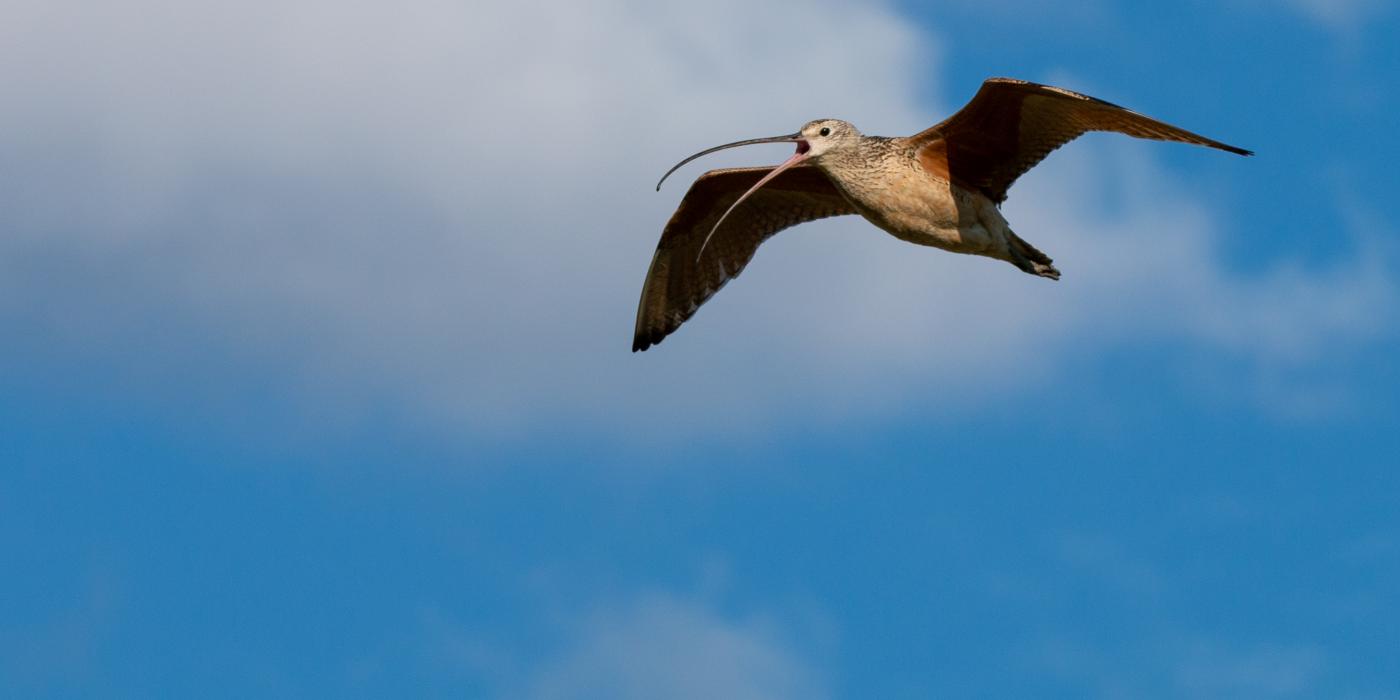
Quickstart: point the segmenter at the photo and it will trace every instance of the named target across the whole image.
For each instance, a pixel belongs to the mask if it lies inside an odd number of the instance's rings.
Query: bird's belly
[[[877,191],[847,194],[858,210],[867,220],[901,240],[961,253],[999,256],[1001,245],[983,222],[984,208],[977,196],[947,182],[913,172],[904,177],[894,178]]]

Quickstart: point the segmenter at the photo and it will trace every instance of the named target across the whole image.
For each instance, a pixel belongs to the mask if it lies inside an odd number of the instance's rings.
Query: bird
[[[765,143],[796,143],[796,153],[777,166],[709,170],[695,180],[664,227],[643,285],[636,320],[632,352],[644,351],[677,330],[696,310],[745,268],[763,242],[780,231],[807,221],[857,214],[902,241],[1005,261],[1032,275],[1055,280],[1061,277],[1051,258],[1014,233],[999,210],[1012,184],[1053,151],[1089,131],[1112,131],[1143,139],[1189,143],[1250,157],[1254,153],[1173,126],[1106,101],[1058,87],[1010,78],[989,78],[968,103],[946,120],[909,137],[865,136],[850,123],[837,119],[815,119],[793,134],[739,141],[703,150],[674,165],[655,186],[658,192],[669,175],[697,158],[728,148]]]

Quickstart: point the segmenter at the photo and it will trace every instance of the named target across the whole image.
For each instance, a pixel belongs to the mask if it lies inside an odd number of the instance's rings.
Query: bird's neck
[[[848,196],[864,194],[860,191],[864,185],[882,182],[886,179],[880,176],[900,167],[909,159],[900,157],[897,139],[865,136],[853,147],[830,151],[824,154],[817,164]]]

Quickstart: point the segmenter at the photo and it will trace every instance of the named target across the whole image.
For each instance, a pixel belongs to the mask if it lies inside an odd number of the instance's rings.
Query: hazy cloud
[[[286,3],[180,3],[146,0],[103,9],[76,2],[20,3],[0,30],[0,85],[16,106],[0,114],[0,320],[43,357],[97,358],[145,384],[258,380],[316,413],[385,404],[459,434],[507,436],[550,420],[648,440],[722,427],[756,430],[795,414],[818,421],[880,411],[937,388],[948,406],[1058,381],[1062,361],[1117,343],[1151,341],[1203,348],[1265,367],[1304,365],[1387,332],[1374,310],[1392,305],[1393,289],[1386,261],[1361,253],[1321,268],[1274,260],[1248,276],[1231,272],[1215,249],[1227,203],[1183,187],[1134,145],[1075,144],[1015,189],[1006,212],[1017,230],[1056,259],[1066,278],[1057,284],[1020,274],[1008,265],[910,247],[853,218],[803,226],[768,243],[748,271],[665,345],[641,356],[627,353],[638,289],[660,229],[696,166],[658,195],[649,190],[657,175],[680,156],[716,142],[788,131],[815,116],[844,116],[871,133],[911,133],[945,113],[914,98],[937,89],[939,43],[886,8],[833,0],[800,8],[731,2],[658,6],[415,2],[390,8],[309,0]],[[778,162],[782,151],[757,147],[707,164]],[[1199,156],[1242,171],[1253,164],[1202,151]]]
[[[1238,649],[1202,641],[1191,645],[1184,651],[1176,670],[1176,676],[1182,690],[1191,696],[1255,698],[1270,697],[1295,697],[1312,693],[1326,666],[1326,657],[1320,648],[1308,645],[1286,646],[1265,645],[1253,648]]]
[[[1108,698],[1268,698],[1315,697],[1327,671],[1327,657],[1323,650],[1311,644],[1284,645],[1272,644],[1247,645],[1227,644],[1201,637],[1159,639],[1126,646],[1108,647],[1062,640],[1043,644],[1036,654],[1036,663],[1053,675],[1070,682],[1090,696]]]
[[[1347,30],[1355,29],[1359,24],[1387,9],[1386,0],[1277,0],[1278,4],[1282,5],[1315,21],[1334,29]]]
[[[826,698],[820,673],[786,645],[772,623],[761,619],[728,619],[704,607],[661,596],[650,596],[624,609],[598,612],[580,627],[576,640],[561,653],[538,668],[524,696],[540,700],[588,699],[647,700],[652,698],[762,700]]]

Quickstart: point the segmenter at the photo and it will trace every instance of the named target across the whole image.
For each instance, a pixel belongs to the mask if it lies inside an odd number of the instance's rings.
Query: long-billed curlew
[[[633,351],[645,350],[673,332],[726,283],[740,273],[763,241],[779,231],[803,222],[856,213],[903,241],[1007,261],[1030,274],[1058,280],[1060,274],[1049,257],[1016,235],[998,210],[1013,182],[1055,149],[1089,131],[1113,131],[1141,138],[1197,144],[1248,156],[1253,153],[1181,129],[1101,100],[1063,89],[1013,79],[989,78],[970,102],[947,120],[910,137],[867,137],[846,121],[827,119],[811,121],[795,134],[741,141],[711,148],[684,159],[663,176],[656,189],[678,168],[699,157],[726,148],[759,143],[796,142],[796,154],[776,167],[722,169],[706,172],[695,181],[665,227],[645,281],[637,314]]]

